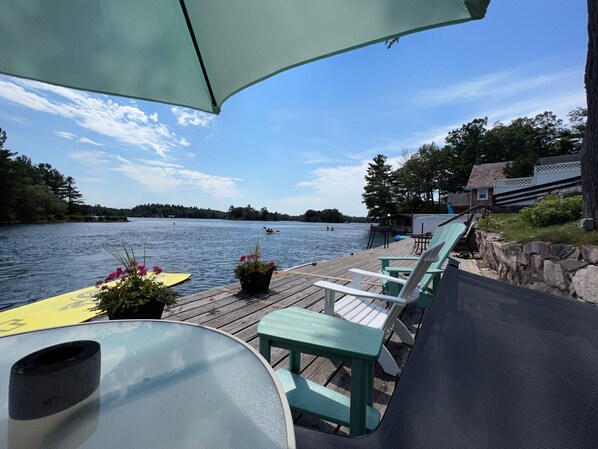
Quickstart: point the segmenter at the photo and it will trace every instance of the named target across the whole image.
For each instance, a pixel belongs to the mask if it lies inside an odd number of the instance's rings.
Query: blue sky
[[[586,105],[583,79],[587,46],[587,15],[585,0],[492,0],[485,19],[406,36],[389,51],[381,43],[288,70],[230,97],[216,116],[184,108],[72,90],[0,75],[0,127],[8,133],[8,149],[29,156],[34,163],[47,162],[65,175],[74,177],[86,203],[115,207],[130,207],[144,203],[167,203],[225,210],[231,205],[251,207],[299,215],[309,209],[337,208],[346,215],[364,216],[367,212],[361,201],[366,166],[377,153],[385,154],[397,168],[405,151],[412,152],[425,143],[443,144],[447,132],[483,115],[492,123],[551,110],[566,122],[566,114],[574,108]]]

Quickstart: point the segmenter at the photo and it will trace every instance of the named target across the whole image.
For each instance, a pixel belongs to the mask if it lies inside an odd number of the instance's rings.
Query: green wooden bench
[[[289,350],[289,370],[279,370],[277,374],[285,390],[291,408],[295,411],[308,413],[339,424],[349,426],[351,435],[360,435],[377,426],[380,418],[379,412],[372,407],[373,399],[374,366],[379,356],[384,335],[382,330],[353,323],[334,317],[299,308],[288,308],[275,311],[265,316],[258,325],[258,335],[260,339],[260,352],[269,363],[271,346]],[[300,377],[300,353],[305,353],[344,361],[351,365],[351,398]]]

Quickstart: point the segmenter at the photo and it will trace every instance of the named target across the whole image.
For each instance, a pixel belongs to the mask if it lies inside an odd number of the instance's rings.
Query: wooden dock
[[[324,303],[324,290],[313,286],[314,282],[324,279],[346,285],[350,283],[349,268],[357,268],[377,272],[380,267],[379,256],[388,255],[412,256],[412,243],[411,239],[392,243],[386,248],[374,248],[328,261],[324,261],[277,273],[273,277],[268,292],[250,295],[242,292],[238,283],[208,290],[181,298],[176,305],[164,312],[162,318],[195,323],[219,329],[242,339],[258,350],[257,326],[260,319],[274,310],[292,306],[322,312]],[[301,374],[315,382],[348,395],[351,369],[342,363],[302,354]],[[396,378],[385,374],[377,364],[375,376],[374,406],[383,414],[394,388]],[[324,431],[348,434],[348,428],[325,422],[306,415],[296,414],[295,421],[300,425],[319,428]],[[409,353],[409,346],[401,344],[394,334],[388,339],[387,346],[398,362],[399,366],[403,365]],[[402,318],[414,333],[421,317],[421,311],[416,307],[408,307]],[[274,369],[287,366],[288,352],[274,347],[271,356],[271,363]],[[473,259],[462,259],[461,268],[475,272],[478,268]],[[375,278],[365,279],[368,288],[380,292],[380,285]]]

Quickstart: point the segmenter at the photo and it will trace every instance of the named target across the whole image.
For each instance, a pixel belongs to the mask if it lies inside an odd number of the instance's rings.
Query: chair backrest
[[[419,449],[452,448],[475,449],[481,448],[496,449],[533,447],[590,449],[598,447],[598,389],[596,385],[598,374],[598,309],[596,305],[559,297],[475,275],[450,267],[446,271],[438,288],[437,299],[431,305],[378,429],[363,437],[349,438],[296,427],[297,448],[357,449],[400,448]]]
[[[418,260],[416,265],[413,269],[399,293],[398,297],[406,300],[407,303],[413,302],[419,298],[419,294],[420,284],[430,266],[431,266],[439,261],[439,255],[445,246],[445,242],[438,242],[428,247],[421,255]]]
[[[442,241],[428,247],[421,255],[416,265],[413,270],[409,275],[405,283],[399,292],[398,297],[409,303],[416,301],[420,295],[420,283],[426,272],[431,265],[437,262],[439,258],[439,254],[444,246]],[[393,326],[400,313],[405,306],[393,303],[384,322],[383,329],[385,332]]]
[[[446,225],[437,227],[429,244],[431,246],[440,242],[444,242],[444,245],[438,255],[438,260],[430,265],[430,268],[437,269],[441,268],[457,243],[464,234],[466,230],[465,224],[461,223],[450,223]],[[425,274],[421,280],[420,285],[421,289],[427,288],[434,278],[434,274]]]

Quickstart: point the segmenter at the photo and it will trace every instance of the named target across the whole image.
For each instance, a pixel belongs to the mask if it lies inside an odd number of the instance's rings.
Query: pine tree
[[[68,213],[72,214],[76,213],[78,209],[83,203],[82,199],[83,195],[79,192],[75,185],[75,179],[69,176],[65,180],[65,188],[64,192],[68,207]]]
[[[386,162],[386,156],[379,154],[368,164],[367,173],[365,177],[366,183],[362,196],[363,202],[368,210],[368,217],[375,219],[379,221],[396,212],[395,184],[392,166]]]

